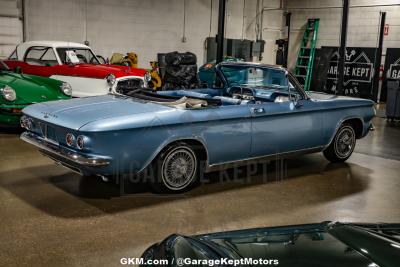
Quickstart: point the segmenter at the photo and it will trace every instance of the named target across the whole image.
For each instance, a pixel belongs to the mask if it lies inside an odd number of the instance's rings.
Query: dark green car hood
[[[12,87],[15,91],[17,97],[15,101],[11,102],[7,101],[0,97],[0,102],[10,104],[26,104],[37,103],[47,101],[63,99],[67,99],[71,98],[61,92],[60,87],[63,83],[60,81],[44,77],[22,74],[18,74],[8,71],[0,71],[0,88],[3,88],[7,85]]]
[[[237,231],[216,233],[186,237],[188,236],[172,235],[162,242],[149,248],[142,257],[161,258],[202,258],[205,254],[207,258],[260,259],[278,260],[278,266],[284,267],[288,266],[305,267],[311,266],[316,267],[378,267],[398,267],[400,262],[399,224],[347,224],[326,222],[326,223],[252,229]]]

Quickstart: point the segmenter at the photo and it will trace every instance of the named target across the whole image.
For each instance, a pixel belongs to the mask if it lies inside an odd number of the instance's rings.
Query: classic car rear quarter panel
[[[326,147],[328,146],[334,137],[337,131],[343,122],[353,119],[358,119],[362,124],[363,128],[361,137],[365,136],[368,132],[371,121],[375,114],[372,101],[362,99],[342,98],[344,99],[326,100],[319,100],[323,117],[322,123],[324,131],[323,132],[323,139]]]

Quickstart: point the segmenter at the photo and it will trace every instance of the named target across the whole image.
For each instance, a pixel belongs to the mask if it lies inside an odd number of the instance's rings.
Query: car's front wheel
[[[184,143],[179,143],[169,147],[157,157],[153,165],[154,169],[154,175],[155,181],[152,181],[151,185],[154,192],[159,193],[180,193],[189,189],[197,179],[199,171],[199,164],[197,156],[195,152],[191,147]]]
[[[350,157],[354,150],[356,143],[356,136],[355,131],[352,125],[348,123],[344,123],[338,130],[334,138],[331,143],[323,152],[324,156],[331,162],[344,162]]]

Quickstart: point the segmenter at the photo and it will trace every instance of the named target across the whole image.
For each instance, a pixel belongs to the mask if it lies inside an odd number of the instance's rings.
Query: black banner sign
[[[375,48],[347,47],[345,57],[345,65],[344,72],[345,72],[343,88],[343,94],[349,96],[365,98],[371,99],[372,97],[373,78],[374,72]],[[322,47],[319,52],[314,65],[314,72],[313,79],[314,81],[312,90],[321,91],[331,94],[337,94],[338,64],[339,56],[338,47]],[[318,77],[319,70],[324,67],[328,68],[324,77]],[[325,61],[330,58],[329,66]],[[321,82],[322,80],[326,80],[322,86]]]
[[[386,102],[387,98],[387,79],[389,79],[400,80],[400,48],[387,48],[386,53],[384,69],[383,79],[380,97],[380,101],[382,102]]]

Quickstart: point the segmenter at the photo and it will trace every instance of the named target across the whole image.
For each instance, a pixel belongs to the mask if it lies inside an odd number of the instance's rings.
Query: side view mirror
[[[13,71],[18,74],[22,74],[22,68],[20,66],[16,66]]]

